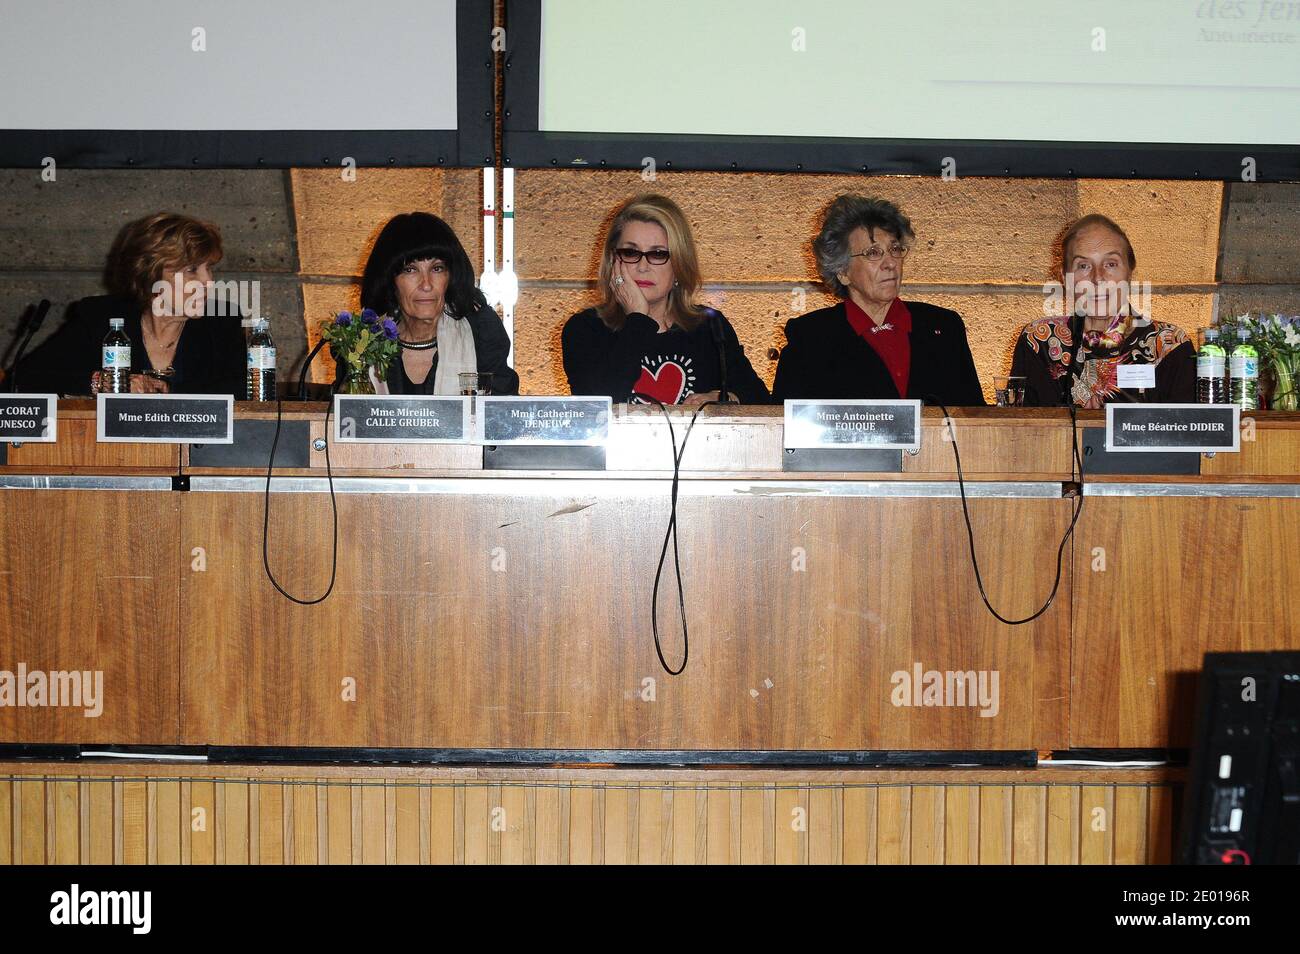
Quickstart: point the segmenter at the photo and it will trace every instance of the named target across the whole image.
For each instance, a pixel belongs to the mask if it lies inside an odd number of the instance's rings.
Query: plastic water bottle
[[[103,393],[127,393],[130,389],[129,381],[132,361],[130,342],[124,331],[124,318],[110,318],[110,330],[103,342],[101,371],[99,389]]]
[[[1230,378],[1230,402],[1237,405],[1243,410],[1258,410],[1258,351],[1248,343],[1249,331],[1244,327],[1240,327],[1236,330],[1239,342],[1231,353],[1229,362]]]
[[[1209,404],[1220,404],[1227,403],[1226,367],[1227,359],[1226,353],[1218,341],[1219,333],[1217,328],[1210,327],[1203,330],[1203,345],[1196,357],[1196,399],[1198,403]]]
[[[249,341],[247,356],[247,399],[251,401],[268,401],[276,399],[276,351],[269,330],[269,323],[265,320],[259,320],[255,325]]]

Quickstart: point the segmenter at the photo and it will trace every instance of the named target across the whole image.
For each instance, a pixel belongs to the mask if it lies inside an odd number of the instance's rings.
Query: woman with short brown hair
[[[18,373],[26,389],[79,395],[97,390],[102,346],[111,318],[121,318],[132,347],[130,390],[134,393],[212,393],[245,397],[245,360],[244,337],[235,303],[217,302],[210,293],[214,267],[222,258],[222,239],[216,226],[190,217],[161,212],[127,224],[113,244],[104,278],[109,295],[85,298],[70,305],[65,323],[24,361]]]

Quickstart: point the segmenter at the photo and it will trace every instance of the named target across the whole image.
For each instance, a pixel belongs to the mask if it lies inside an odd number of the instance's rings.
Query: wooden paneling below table
[[[984,612],[970,572],[960,504],[951,497],[837,495],[828,488],[693,481],[679,500],[678,518],[691,654],[683,676],[665,674],[655,656],[650,615],[655,568],[669,514],[666,481],[500,481],[485,493],[466,482],[442,481],[429,493],[338,493],[341,532],[336,590],[323,605],[296,606],[276,593],[261,571],[262,493],[190,492],[182,500],[182,549],[205,548],[208,570],[182,576],[184,741],[190,744],[388,747],[678,749],[1052,749],[1066,744],[1070,566],[1053,607],[1032,625],[1007,628]],[[1028,615],[1051,589],[1055,566],[1014,545],[1004,532],[1058,541],[1070,518],[1065,499],[972,499],[988,595],[1005,613]],[[327,493],[271,494],[271,568],[284,588],[300,598],[318,597],[329,581],[332,522]],[[918,662],[925,670],[998,672],[1000,697],[990,706],[894,706],[892,673],[911,673]],[[670,560],[661,584],[659,618],[664,654],[676,669],[683,645]],[[348,678],[356,681],[355,702],[344,698]]]

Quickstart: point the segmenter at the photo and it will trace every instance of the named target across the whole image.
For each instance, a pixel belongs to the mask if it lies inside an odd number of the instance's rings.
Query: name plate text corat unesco
[[[0,394],[0,440],[16,442],[53,443],[57,441],[57,395],[50,393],[36,394]]]
[[[464,443],[470,440],[469,396],[349,395],[338,394],[334,399],[334,441],[344,443]]]
[[[606,444],[612,411],[612,399],[605,397],[524,396],[484,396],[478,398],[477,414],[475,418],[475,441],[487,445],[561,445],[602,446]]]
[[[784,402],[784,446],[788,449],[815,448],[868,448],[919,451],[921,440],[921,402],[917,400],[888,400],[844,399],[840,400],[788,400]]]
[[[229,395],[107,394],[97,395],[97,440],[101,442],[223,444],[233,444],[233,397]]]
[[[1106,408],[1105,448],[1107,452],[1170,452],[1205,453],[1240,452],[1240,407],[1230,404],[1143,404],[1109,403]]]

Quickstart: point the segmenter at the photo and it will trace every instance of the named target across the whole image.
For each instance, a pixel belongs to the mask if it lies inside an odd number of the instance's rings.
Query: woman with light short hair
[[[1025,325],[1017,340],[1010,375],[1024,378],[1026,406],[1074,405],[1095,410],[1112,401],[1192,403],[1195,399],[1195,357],[1193,345],[1182,328],[1141,315],[1130,303],[1131,278],[1137,262],[1133,247],[1123,229],[1108,217],[1093,213],[1074,222],[1063,235],[1061,269],[1065,293],[1061,298],[1064,314],[1040,318]],[[1082,339],[1076,349],[1076,331]]]
[[[985,404],[962,318],[954,311],[900,297],[904,262],[916,236],[910,222],[895,204],[883,199],[856,194],[839,195],[829,208],[813,247],[822,281],[842,300],[839,304],[791,319],[785,327],[787,343],[780,356],[773,391],[774,399],[915,399],[952,407]]]

